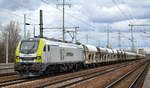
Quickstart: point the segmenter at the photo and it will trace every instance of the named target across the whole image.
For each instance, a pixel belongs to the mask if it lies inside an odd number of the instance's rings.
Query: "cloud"
[[[128,24],[130,23],[129,20],[131,17],[135,18],[134,24],[142,24],[149,23],[150,14],[149,12],[150,8],[149,7],[150,1],[146,0],[148,1],[138,0],[139,1],[131,0],[126,1],[124,0],[117,0],[118,6],[118,7],[111,1],[113,0],[72,0],[70,1],[66,0],[67,3],[71,3],[72,7],[71,8],[65,7],[65,26],[68,27],[72,27],[79,26],[79,32],[78,36],[80,40],[80,42],[86,43],[86,35],[88,34],[90,38],[89,39],[89,44],[98,45],[99,43],[98,44],[99,40],[102,46],[106,46],[106,27],[108,23],[112,28],[110,29],[112,33],[111,32],[111,37],[115,36],[116,38],[111,38],[111,44],[115,47],[117,47],[118,42],[118,38],[116,36],[118,36],[118,30],[122,30],[120,31],[124,33],[124,35],[130,36],[129,32],[129,28]],[[40,0],[0,0],[0,8],[2,9],[0,15],[1,15],[0,20],[1,23],[6,24],[11,20],[14,20],[20,22],[18,23],[23,23],[23,16],[25,12],[26,14],[28,19],[27,20],[28,23],[37,24],[39,24],[39,10],[42,9],[43,11],[43,15],[44,27],[62,27],[62,11],[61,7],[57,8],[56,9],[56,4],[60,4],[61,0],[50,0],[45,0],[48,4],[45,3]],[[48,29],[44,31],[44,35],[48,37],[51,37],[62,38],[61,34],[62,30],[57,31]],[[130,41],[126,40],[128,39],[123,39],[124,41],[124,46],[130,46]],[[26,27],[32,34],[33,31],[33,26],[31,25]],[[40,34],[39,33],[39,27],[40,26],[36,25],[36,35]],[[140,36],[138,36],[138,31],[137,34],[135,32],[135,37],[140,40]],[[68,33],[66,38],[70,39]],[[23,31],[23,24],[20,25],[22,29]],[[141,28],[139,28],[139,30],[144,30]],[[120,7],[121,11],[117,8]],[[13,14],[17,14],[19,16],[17,16]],[[124,15],[122,14],[125,13]]]
[[[0,4],[0,8],[6,9],[14,11],[15,10],[23,9],[34,10],[38,8],[41,4],[40,0],[1,0]]]

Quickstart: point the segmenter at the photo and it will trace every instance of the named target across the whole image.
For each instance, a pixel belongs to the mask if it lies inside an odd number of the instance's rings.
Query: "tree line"
[[[0,24],[0,63],[5,63],[6,61],[6,47],[8,42],[8,62],[11,63],[15,61],[15,52],[17,45],[21,38],[20,31],[21,33],[21,29],[18,23],[14,21],[10,21],[8,24],[4,25]]]

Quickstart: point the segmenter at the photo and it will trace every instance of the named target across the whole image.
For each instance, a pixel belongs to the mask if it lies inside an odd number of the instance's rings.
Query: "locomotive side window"
[[[46,46],[45,44],[43,51],[46,52]]]
[[[48,51],[50,51],[50,46],[48,44]]]

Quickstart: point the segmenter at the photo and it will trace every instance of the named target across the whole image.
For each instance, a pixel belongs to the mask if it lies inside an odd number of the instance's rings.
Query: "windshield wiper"
[[[31,49],[28,50],[27,54],[28,54],[33,50],[35,46],[35,41],[34,44]]]

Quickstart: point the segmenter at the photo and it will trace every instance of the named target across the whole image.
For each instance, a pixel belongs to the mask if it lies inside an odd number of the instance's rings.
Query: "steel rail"
[[[0,78],[1,77],[9,76],[14,75],[18,73],[14,72],[10,73],[12,72],[8,73],[4,73],[0,74]]]
[[[35,80],[45,78],[45,77],[29,78],[25,77],[24,77],[22,78],[20,78],[6,81],[0,82],[0,87],[8,86],[21,83]]]
[[[137,67],[136,67],[125,74],[118,79],[113,82],[107,86],[105,87],[107,88],[111,88],[117,84],[123,79],[130,75],[131,74],[135,71],[146,63],[146,62],[142,64],[141,64]]]
[[[135,85],[138,80],[147,69],[147,68],[149,64],[147,64],[147,65],[141,73],[139,74],[138,75],[132,83],[128,88],[135,88],[133,86]]]
[[[79,78],[83,77],[82,78],[82,79],[76,81],[68,84],[63,85],[57,88],[62,88],[75,84],[80,82],[83,81],[96,77],[100,75],[104,75],[103,74],[111,72],[120,68],[125,67],[131,65],[131,63],[127,64],[129,65],[116,66],[112,68],[109,68],[108,70],[108,67],[106,71],[106,69],[99,71],[94,72],[86,74],[84,74],[77,76],[64,79],[49,83],[42,85],[37,86],[36,88],[41,88],[50,86],[59,84],[60,83],[71,80]],[[85,77],[88,76],[90,77]]]

